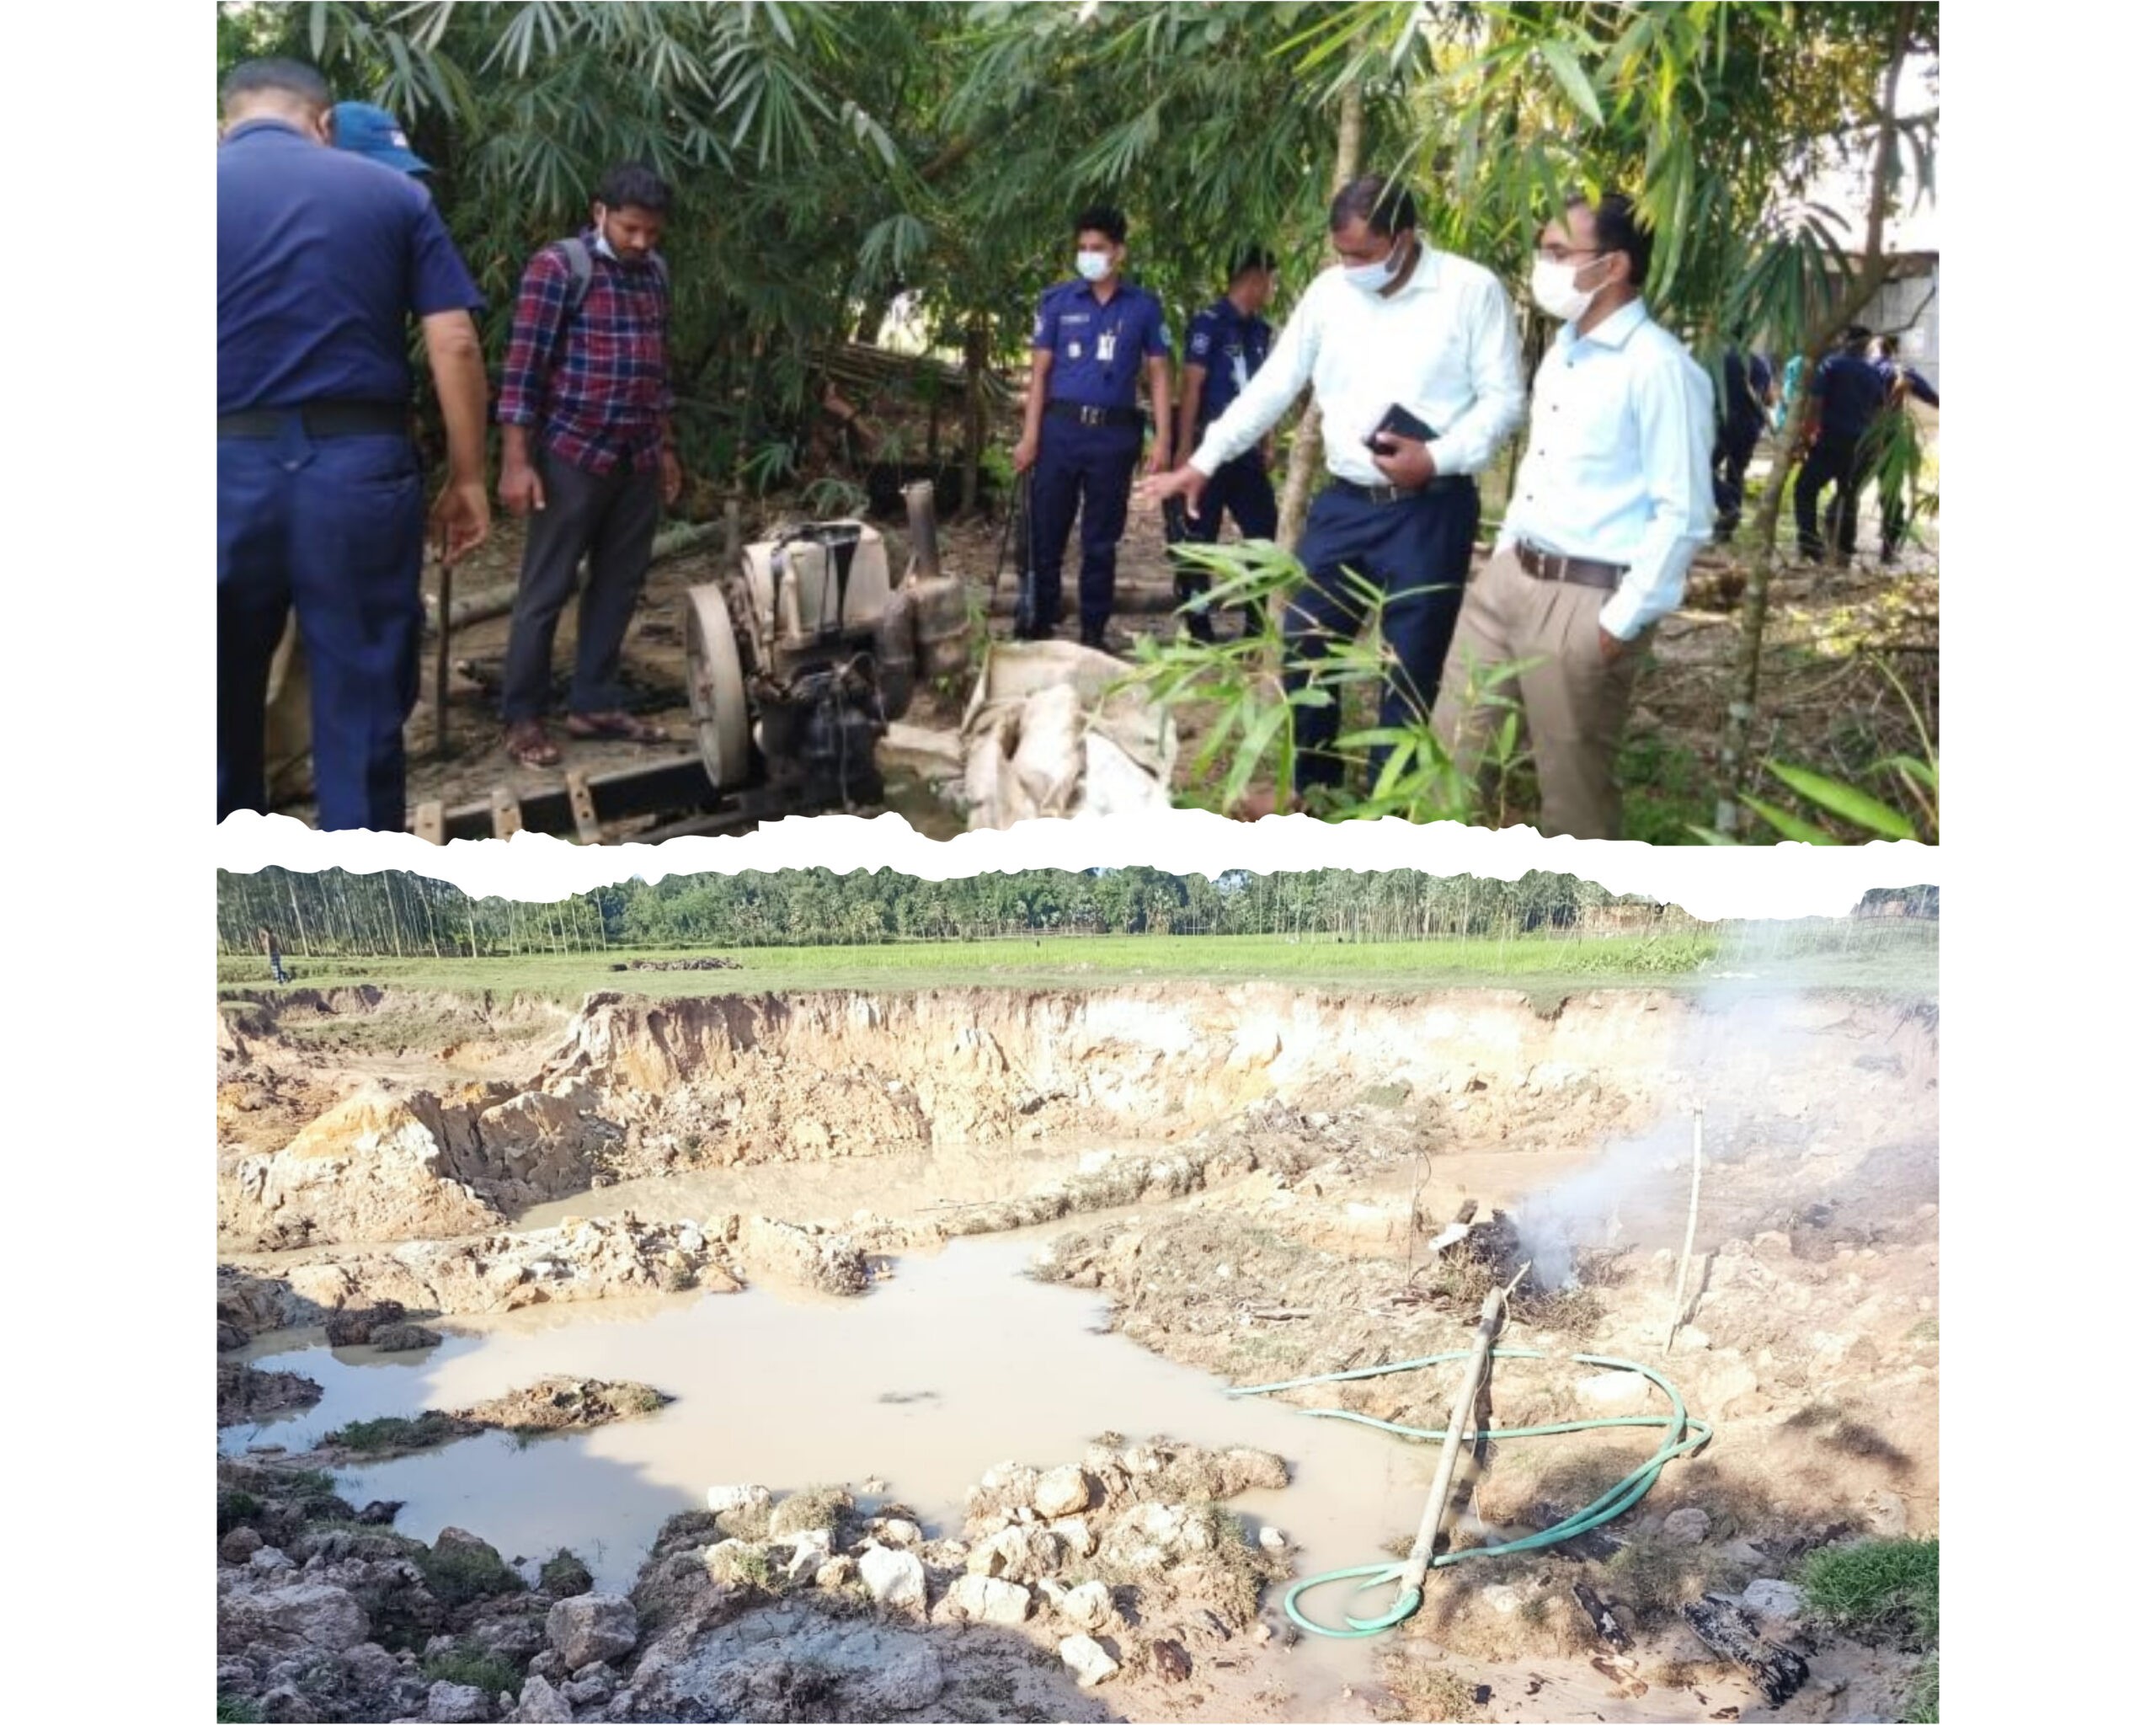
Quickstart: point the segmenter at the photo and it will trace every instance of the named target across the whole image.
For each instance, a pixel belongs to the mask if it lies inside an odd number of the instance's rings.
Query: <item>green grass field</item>
[[[712,971],[612,971],[611,964],[636,957],[680,958],[695,953],[584,953],[464,959],[286,957],[293,985],[327,988],[366,985],[539,996],[569,1002],[602,988],[661,996],[837,989],[893,991],[935,987],[1082,988],[1161,980],[1276,981],[1351,991],[1401,992],[1459,986],[1504,988],[1546,1001],[1596,986],[1647,985],[1740,993],[1803,985],[1928,994],[1936,991],[1936,924],[1809,924],[1769,938],[1758,932],[1585,938],[1564,936],[1337,943],[1330,937],[1243,936],[1033,937],[873,946],[733,948],[739,969]],[[259,989],[267,984],[264,960],[252,955],[218,958],[221,990]]]

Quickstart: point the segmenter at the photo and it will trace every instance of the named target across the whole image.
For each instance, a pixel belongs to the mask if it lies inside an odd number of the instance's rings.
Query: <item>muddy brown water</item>
[[[492,1433],[431,1453],[339,1470],[337,1489],[351,1501],[401,1500],[396,1530],[428,1541],[451,1525],[478,1534],[512,1558],[540,1559],[566,1546],[585,1559],[601,1589],[626,1591],[664,1518],[702,1503],[711,1485],[756,1482],[776,1491],[846,1482],[864,1504],[905,1503],[937,1535],[962,1531],[963,1493],[991,1464],[1007,1459],[1046,1466],[1072,1460],[1102,1432],[1270,1449],[1289,1460],[1291,1485],[1234,1500],[1247,1523],[1279,1525],[1296,1544],[1299,1573],[1383,1561],[1385,1543],[1413,1529],[1436,1450],[1224,1392],[1226,1386],[1105,1332],[1106,1303],[1084,1292],[1032,1280],[1026,1271],[1051,1230],[954,1242],[934,1256],[907,1256],[864,1297],[841,1301],[754,1290],[739,1295],[585,1302],[445,1326],[449,1338],[426,1355],[391,1354],[267,1337],[248,1353],[258,1365],[304,1373],[323,1386],[323,1401],[301,1413],[220,1434],[227,1453],[266,1443],[296,1450],[348,1421],[465,1406],[554,1372],[647,1381],[677,1398],[657,1414],[596,1430],[529,1441]],[[1369,1674],[1367,1645],[1307,1641],[1290,1655],[1294,1685],[1313,1701]]]

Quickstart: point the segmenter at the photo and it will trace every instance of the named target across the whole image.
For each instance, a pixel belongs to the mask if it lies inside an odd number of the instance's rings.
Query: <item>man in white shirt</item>
[[[1596,204],[1576,195],[1540,236],[1533,282],[1537,305],[1563,323],[1536,375],[1528,450],[1492,558],[1470,585],[1444,670],[1435,730],[1462,770],[1476,771],[1507,701],[1518,703],[1534,757],[1545,835],[1614,839],[1621,836],[1621,799],[1614,770],[1635,679],[1656,623],[1682,601],[1689,563],[1712,534],[1713,385],[1677,339],[1648,318],[1641,294],[1652,248],[1626,196],[1609,192]]]
[[[1331,206],[1331,237],[1340,265],[1321,272],[1297,305],[1270,357],[1210,427],[1188,463],[1146,487],[1149,497],[1180,497],[1193,516],[1210,477],[1273,427],[1310,382],[1321,411],[1331,484],[1313,505],[1298,551],[1309,577],[1286,611],[1289,692],[1303,687],[1330,639],[1352,638],[1367,621],[1368,601],[1350,573],[1383,591],[1380,630],[1395,662],[1380,709],[1380,725],[1410,725],[1428,720],[1465,584],[1480,514],[1475,479],[1525,410],[1518,334],[1505,289],[1487,269],[1422,243],[1410,193],[1376,175],[1345,186]],[[1333,752],[1338,709],[1330,703],[1294,708],[1296,791],[1341,783],[1346,763]],[[1403,418],[1422,430],[1379,433],[1381,421]]]

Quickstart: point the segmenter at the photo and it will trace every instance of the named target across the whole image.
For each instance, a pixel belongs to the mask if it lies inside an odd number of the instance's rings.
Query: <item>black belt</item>
[[[1046,403],[1045,411],[1049,416],[1074,421],[1082,425],[1098,427],[1105,425],[1138,426],[1143,422],[1138,409],[1129,407],[1097,407],[1063,400],[1050,400]]]
[[[1606,590],[1616,590],[1627,572],[1627,567],[1590,559],[1545,552],[1522,541],[1513,547],[1518,563],[1529,574],[1538,579],[1587,585]]]
[[[1388,505],[1421,497],[1438,495],[1449,491],[1471,488],[1473,483],[1468,476],[1461,474],[1438,475],[1419,487],[1409,487],[1390,484],[1368,485],[1337,477],[1331,481],[1331,489],[1356,497],[1358,500],[1380,505]]]
[[[408,407],[384,403],[333,401],[308,403],[295,409],[257,409],[219,416],[217,434],[220,438],[273,439],[283,434],[296,413],[302,430],[308,437],[323,438],[371,435],[409,435],[412,416]]]

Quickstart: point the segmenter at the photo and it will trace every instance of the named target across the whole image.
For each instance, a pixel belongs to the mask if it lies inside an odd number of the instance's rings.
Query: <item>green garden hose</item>
[[[1472,1433],[1473,1441],[1562,1434],[1604,1429],[1662,1428],[1663,1443],[1655,1453],[1594,1502],[1548,1529],[1508,1543],[1451,1551],[1432,1557],[1428,1567],[1431,1571],[1466,1561],[1544,1548],[1577,1536],[1613,1519],[1634,1506],[1651,1489],[1665,1463],[1704,1445],[1713,1434],[1711,1425],[1689,1414],[1680,1395],[1667,1378],[1650,1366],[1613,1357],[1577,1354],[1564,1356],[1574,1363],[1640,1373],[1670,1399],[1673,1409],[1667,1418],[1646,1413]],[[1314,1588],[1358,1580],[1358,1592],[1376,1585],[1409,1583],[1403,1564],[1396,1562],[1334,1570],[1301,1580],[1289,1589],[1283,1601],[1289,1619],[1306,1632],[1337,1638],[1359,1638],[1380,1633],[1411,1616],[1421,1603],[1420,1578],[1415,1578],[1385,1616],[1372,1620],[1346,1616],[1346,1629],[1315,1622],[1299,1610],[1299,1597]],[[1472,1350],[1460,1350],[1400,1362],[1233,1389],[1231,1396],[1259,1395],[1322,1384],[1363,1380],[1465,1359]],[[1443,1440],[1445,1431],[1411,1427],[1341,1409],[1302,1409],[1313,1417],[1345,1419],[1417,1440]],[[1496,1348],[1492,1358],[1544,1359],[1555,1357],[1540,1349]]]

